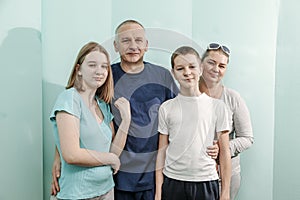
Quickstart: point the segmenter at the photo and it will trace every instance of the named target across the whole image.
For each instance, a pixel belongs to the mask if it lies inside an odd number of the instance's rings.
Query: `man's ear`
[[[146,40],[146,43],[145,52],[149,51],[148,50],[148,40]]]
[[[114,40],[113,44],[114,46],[115,52],[119,52],[118,45],[116,41]]]

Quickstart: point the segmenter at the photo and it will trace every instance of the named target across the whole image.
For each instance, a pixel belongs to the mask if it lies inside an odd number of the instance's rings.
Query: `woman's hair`
[[[97,89],[96,94],[99,98],[108,103],[112,100],[114,93],[113,84],[112,71],[111,69],[109,55],[105,48],[103,47],[99,44],[95,42],[90,42],[88,43],[82,47],[78,54],[76,59],[71,73],[67,84],[66,89],[68,89],[72,87],[76,88],[79,91],[83,91],[86,89],[83,87],[82,80],[82,76],[78,75],[78,71],[80,66],[83,62],[85,58],[90,52],[94,51],[98,51],[102,53],[106,56],[108,63],[108,69],[107,67],[108,74],[106,80],[102,86]]]
[[[206,49],[206,50],[203,54],[201,59],[202,63],[207,56],[208,58],[209,53],[213,51],[222,53],[224,55],[227,57],[227,63],[229,63],[229,55],[224,52],[221,48],[217,48],[219,49]]]
[[[195,55],[199,60],[199,64],[201,61],[200,57],[197,51],[193,48],[189,46],[182,46],[178,48],[177,48],[173,53],[171,57],[171,65],[173,70],[175,64],[174,61],[177,56],[181,55],[185,55],[190,54]]]

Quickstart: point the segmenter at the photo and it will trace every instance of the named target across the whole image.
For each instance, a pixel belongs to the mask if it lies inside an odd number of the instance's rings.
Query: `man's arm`
[[[60,190],[58,182],[58,180],[60,176],[61,163],[59,153],[57,149],[57,147],[55,147],[55,152],[54,159],[52,167],[52,178],[51,189],[51,193],[52,195],[56,195]]]

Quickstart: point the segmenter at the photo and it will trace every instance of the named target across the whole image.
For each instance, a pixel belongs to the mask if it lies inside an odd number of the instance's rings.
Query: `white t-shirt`
[[[218,175],[216,169],[216,161],[206,154],[207,147],[213,145],[213,140],[218,138],[217,133],[225,130],[229,130],[228,116],[225,104],[220,100],[212,98],[203,93],[199,96],[195,97],[190,97],[179,95],[173,99],[167,101],[162,104],[159,110],[159,120],[158,131],[162,134],[169,135],[169,144],[166,151],[166,158],[163,172],[166,176],[177,180],[190,181],[209,181],[218,179]]]

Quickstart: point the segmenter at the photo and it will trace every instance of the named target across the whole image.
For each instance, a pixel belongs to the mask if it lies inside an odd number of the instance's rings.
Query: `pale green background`
[[[111,53],[112,60],[116,61],[118,56],[113,52],[112,40],[115,27],[122,21],[129,18],[137,19],[149,30],[148,35],[150,48],[145,59],[169,67],[170,52],[180,45],[185,44],[195,45],[199,51],[212,41],[218,41],[231,47],[232,53],[225,84],[239,91],[246,101],[251,113],[255,142],[252,148],[242,154],[242,185],[237,199],[244,200],[300,200],[300,176],[299,169],[300,161],[299,132],[297,126],[300,121],[300,77],[300,59],[299,61],[300,43],[299,13],[300,3],[296,0],[229,0],[225,1],[181,0],[150,1],[132,0],[101,0],[74,1],[68,0],[0,0],[0,62],[1,70],[0,81],[2,88],[0,115],[1,144],[0,149],[0,200],[34,200],[49,199],[49,192],[51,177],[51,164],[53,159],[54,145],[51,125],[48,116],[57,94],[65,87],[73,63],[80,47],[88,41],[94,40],[103,44]]]

